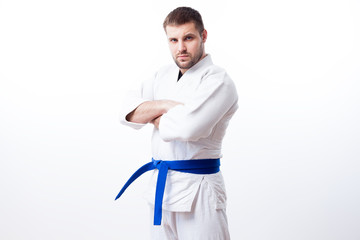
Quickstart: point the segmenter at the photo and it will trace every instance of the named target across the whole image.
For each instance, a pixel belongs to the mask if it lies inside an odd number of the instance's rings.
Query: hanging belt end
[[[119,198],[121,198],[119,197],[123,194],[121,193],[119,193],[116,197],[114,201],[115,201]]]
[[[154,219],[154,226],[160,226],[161,224],[161,219]]]

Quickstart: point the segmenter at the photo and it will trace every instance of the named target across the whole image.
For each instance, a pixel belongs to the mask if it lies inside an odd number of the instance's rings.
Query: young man
[[[176,64],[164,67],[149,81],[145,81],[137,94],[128,97],[124,105],[121,122],[126,125],[138,129],[149,123],[154,125],[152,140],[152,147],[153,161],[146,164],[135,173],[125,185],[117,197],[118,198],[133,181],[144,172],[154,169],[152,178],[146,195],[154,215],[154,226],[152,226],[152,239],[217,240],[230,240],[226,214],[226,193],[222,175],[219,169],[221,155],[221,144],[230,120],[238,107],[237,100],[237,93],[233,82],[223,69],[213,65],[210,55],[206,54],[204,46],[207,39],[207,32],[204,28],[201,16],[196,10],[186,7],[181,7],[172,11],[166,18],[163,24],[172,56]]]

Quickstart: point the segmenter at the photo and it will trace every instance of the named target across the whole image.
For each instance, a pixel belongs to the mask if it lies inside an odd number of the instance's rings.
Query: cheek
[[[169,44],[169,48],[171,52],[172,53],[176,53],[177,49],[176,44]]]
[[[194,53],[198,51],[200,47],[200,46],[199,42],[193,42],[192,44],[188,46],[188,51]]]

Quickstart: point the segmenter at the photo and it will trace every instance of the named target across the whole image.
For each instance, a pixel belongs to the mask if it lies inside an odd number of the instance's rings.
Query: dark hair
[[[168,14],[163,23],[163,27],[166,32],[166,26],[169,25],[181,25],[187,23],[192,22],[194,23],[197,30],[199,31],[200,35],[201,35],[204,29],[202,18],[199,12],[196,10],[189,7],[178,7]]]

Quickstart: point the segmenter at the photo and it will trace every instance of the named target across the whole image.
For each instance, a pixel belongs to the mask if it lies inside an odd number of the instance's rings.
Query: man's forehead
[[[194,34],[198,33],[194,23],[192,22],[188,22],[190,23],[187,23],[179,25],[172,25],[174,24],[168,25],[166,27],[166,33],[168,37],[174,37],[180,35]]]

